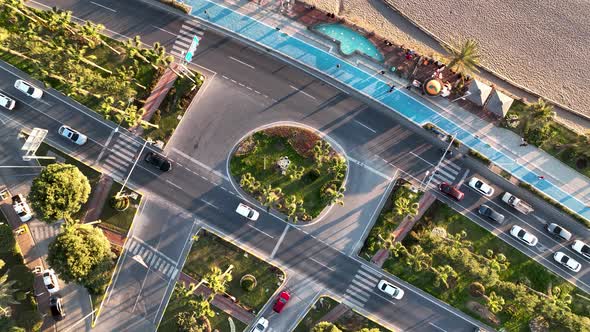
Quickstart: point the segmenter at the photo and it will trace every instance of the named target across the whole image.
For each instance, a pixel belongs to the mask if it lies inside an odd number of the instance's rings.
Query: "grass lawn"
[[[294,332],[309,332],[316,324],[320,322],[322,317],[339,304],[339,302],[327,296],[322,296],[312,307],[294,330]],[[363,328],[370,328],[368,329],[376,328],[383,332],[390,331],[390,330],[382,326],[353,310],[348,314],[343,314],[334,324],[344,332],[355,332]]]
[[[418,203],[423,194],[423,192],[414,193],[411,189],[411,185],[402,179],[395,184],[395,185],[384,204],[384,205],[372,229],[371,230],[359,255],[361,257],[368,260],[380,249],[379,243],[380,241],[379,236],[385,239],[397,228],[403,219],[402,217],[394,212],[395,203],[398,198],[402,197],[409,198],[411,203]]]
[[[12,315],[10,319],[15,325],[23,328],[29,331],[39,329],[42,323],[42,319],[41,315],[38,311],[37,304],[33,287],[34,275],[23,262],[23,258],[19,248],[13,235],[12,230],[2,213],[0,213],[0,259],[6,264],[0,268],[0,276],[4,276],[8,272],[8,281],[16,281],[13,288],[19,290],[14,293],[14,297],[19,303],[10,306],[12,311]]]
[[[257,312],[262,308],[282,282],[278,275],[284,276],[282,272],[271,265],[263,261],[215,235],[202,230],[199,234],[199,240],[194,242],[184,265],[183,272],[199,280],[210,271],[210,266],[218,266],[223,272],[231,263],[234,267],[231,274],[233,278],[231,282],[227,285],[227,293],[237,298],[237,299],[242,306],[253,309]],[[251,274],[257,279],[257,286],[250,292],[245,291],[240,284],[240,279],[247,274]]]
[[[138,196],[136,200],[130,198],[131,202],[130,206],[124,211],[118,211],[111,206],[110,202],[110,198],[115,196],[117,192],[122,188],[122,183],[114,182],[107,196],[107,199],[104,204],[103,209],[99,218],[101,221],[101,227],[104,227],[119,233],[123,235],[127,235],[142,197],[139,193]],[[132,192],[132,189],[125,189],[126,193]]]
[[[419,244],[428,253],[433,253],[433,265],[450,264],[459,275],[448,290],[443,286],[434,286],[434,275],[426,269],[417,271],[405,263],[402,258],[391,257],[384,264],[384,269],[392,273],[478,319],[482,319],[466,306],[469,301],[485,303],[484,299],[472,297],[469,292],[469,286],[472,282],[476,281],[468,271],[456,261],[450,260],[443,255],[435,251],[438,246],[424,235],[420,235],[421,230],[430,232],[434,227],[443,228],[449,234],[455,234],[465,230],[467,236],[462,240],[471,242],[470,251],[484,255],[489,248],[496,254],[503,253],[509,263],[508,269],[499,271],[499,279],[504,282],[516,283],[520,281],[529,284],[531,288],[539,292],[547,293],[548,288],[559,287],[563,294],[570,294],[573,298],[570,308],[577,315],[590,316],[590,302],[581,297],[586,295],[564,280],[547,270],[542,266],[519,251],[504,242],[485,229],[459,214],[443,203],[437,201],[430,208],[419,222],[414,229],[415,236],[409,236],[402,242],[406,248]],[[496,315],[500,322],[499,326],[506,328],[511,331],[528,331],[528,322],[532,317],[528,315],[517,315],[513,316],[506,310],[502,310]],[[498,288],[500,284],[486,288],[486,295],[493,291],[504,297],[506,301],[504,308],[508,309],[514,299],[505,289]],[[559,331],[566,329],[555,329]]]
[[[160,126],[158,128],[148,127],[143,134],[144,138],[149,138],[166,142],[170,139],[174,131],[180,122],[190,103],[203,83],[199,78],[197,82],[196,88],[192,88],[196,85],[188,78],[178,78],[175,82],[173,87],[166,96],[159,108],[160,112],[160,120],[155,113],[150,122]],[[197,79],[201,74],[195,73]]]
[[[258,132],[253,135],[255,148],[243,155],[234,155],[230,162],[230,172],[239,184],[242,174],[249,173],[261,183],[261,189],[270,185],[274,188],[280,188],[284,197],[292,195],[303,199],[303,207],[312,218],[317,217],[329,203],[322,196],[322,187],[331,181],[337,181],[335,175],[328,171],[328,162],[324,163],[318,174],[312,171],[316,164],[314,158],[301,155],[293,146],[294,139]],[[288,175],[282,175],[277,165],[277,161],[284,156],[289,158],[291,167],[298,168],[303,166],[305,170],[301,179],[291,180]],[[284,208],[278,210],[284,213]]]
[[[175,315],[179,312],[182,307],[179,307],[175,302],[169,302],[167,306],[157,331],[162,332],[177,332],[178,330],[176,323]],[[215,317],[209,318],[212,330],[213,331],[217,330],[222,332],[231,331],[228,319],[231,316],[211,304],[211,309],[216,313]],[[231,318],[234,324],[237,332],[243,331],[248,326],[237,319]],[[174,293],[171,297],[174,298]]]

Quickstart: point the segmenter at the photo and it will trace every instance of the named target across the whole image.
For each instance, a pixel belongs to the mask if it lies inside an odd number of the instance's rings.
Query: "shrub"
[[[159,1],[167,5],[180,10],[187,14],[191,13],[190,12],[190,7],[184,4],[174,0],[161,0]]]
[[[491,162],[488,158],[476,151],[472,149],[470,149],[468,153],[468,154],[481,161],[488,166],[492,163]]]
[[[475,297],[481,297],[485,295],[485,288],[481,283],[477,282],[474,282],[470,284],[469,289],[470,294]]]
[[[250,292],[256,287],[257,283],[256,279],[253,275],[247,274],[248,275],[244,275],[240,281],[241,286],[245,291]]]
[[[126,196],[116,197],[118,196],[113,196],[111,199],[111,206],[115,209],[119,211],[123,211],[127,209],[130,205],[130,201],[128,197]]]
[[[161,112],[158,108],[154,114],[152,118],[152,123],[156,125],[160,125],[159,124],[161,120]]]

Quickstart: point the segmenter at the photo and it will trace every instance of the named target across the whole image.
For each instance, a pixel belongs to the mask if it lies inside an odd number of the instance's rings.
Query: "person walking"
[[[545,178],[545,177],[541,175],[542,176],[538,176],[539,181],[540,180],[544,180]]]
[[[391,93],[394,91],[395,87],[392,83],[388,92]]]

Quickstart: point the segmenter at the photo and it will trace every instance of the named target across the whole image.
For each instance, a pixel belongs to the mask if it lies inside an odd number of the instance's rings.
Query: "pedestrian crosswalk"
[[[151,246],[131,236],[127,242],[128,256],[141,262],[143,264],[144,262],[151,271],[158,271],[169,278],[174,279],[178,272],[178,268],[176,268],[176,263],[166,256]],[[138,256],[142,259],[140,260],[137,256]]]
[[[37,220],[28,223],[29,229],[34,240],[39,243],[44,241],[50,242],[61,232],[61,228],[62,222],[57,222],[50,224]]]
[[[194,36],[201,38],[204,34],[204,30],[198,22],[194,21],[185,21],[182,26],[180,31],[173,45],[171,52],[174,55],[181,58],[184,58],[185,53],[191,44]]]
[[[446,182],[452,184],[458,176],[460,171],[461,171],[461,167],[455,164],[451,160],[443,159],[439,167],[432,176],[431,184],[438,185],[442,182]]]
[[[344,299],[358,307],[362,308],[366,302],[369,298],[371,293],[373,293],[379,281],[380,275],[365,265],[361,265],[359,269],[346,290],[344,295]]]
[[[120,180],[124,179],[138,152],[142,148],[142,143],[134,138],[134,136],[121,135],[119,134],[111,141],[115,142],[108,148],[108,152],[101,162],[101,165],[108,174],[115,179]]]

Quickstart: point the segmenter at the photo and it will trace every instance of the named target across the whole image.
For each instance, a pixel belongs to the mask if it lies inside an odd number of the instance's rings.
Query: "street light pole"
[[[471,95],[471,92],[469,91],[467,91],[464,95],[453,100],[450,102],[454,102],[458,100],[464,100],[467,96]]]
[[[149,142],[150,141],[146,140],[141,149],[134,163],[125,180],[120,190],[117,194],[116,197],[120,197],[121,193],[124,189],[136,165],[144,150],[146,146]]]
[[[420,189],[423,190],[424,186],[424,182],[429,174],[430,174],[430,172],[428,169],[425,173],[425,174],[420,184]]]
[[[440,165],[446,156],[447,153],[456,137],[457,134],[455,133],[452,137],[452,138],[449,144],[443,153],[442,157],[441,158],[434,168],[434,169],[431,176],[430,176],[428,181],[425,186],[424,189],[427,189],[433,177],[437,172]]]

